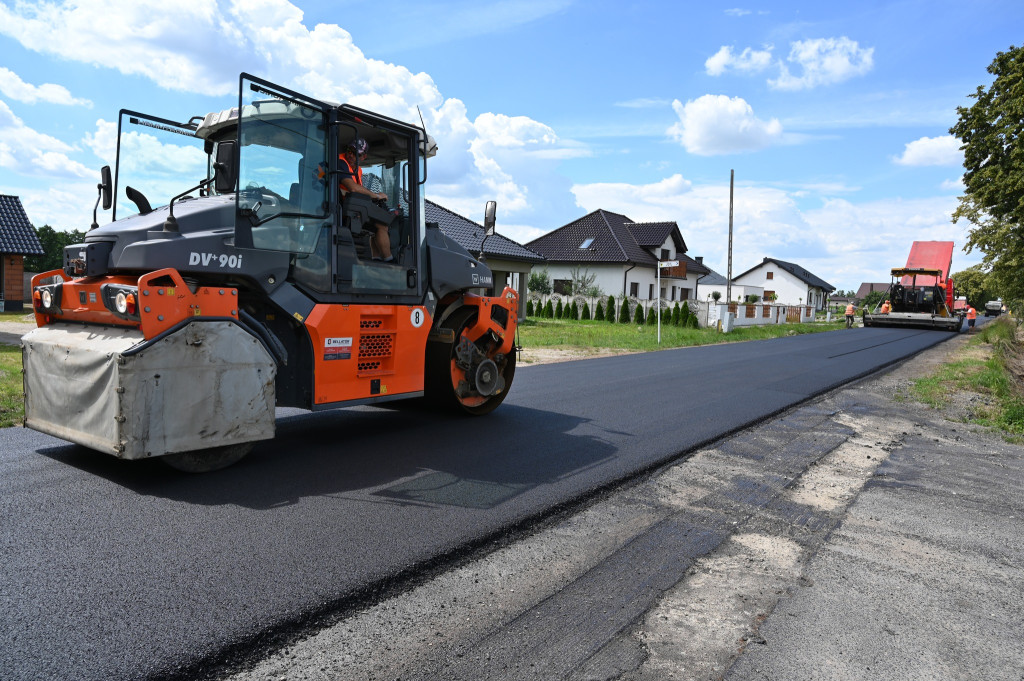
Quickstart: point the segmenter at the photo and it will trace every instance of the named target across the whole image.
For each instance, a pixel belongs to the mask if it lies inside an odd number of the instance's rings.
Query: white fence
[[[708,324],[718,324],[719,320],[723,320],[723,330],[727,331],[733,327],[791,323],[809,323],[815,321],[815,307],[805,305],[789,305],[758,303],[754,304],[724,303],[714,303],[711,307],[708,317]],[[730,314],[730,319],[726,321],[726,313]]]

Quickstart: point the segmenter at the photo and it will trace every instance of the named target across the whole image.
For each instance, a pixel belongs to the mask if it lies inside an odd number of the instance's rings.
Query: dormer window
[[[588,238],[583,241],[579,247],[581,249],[586,249],[588,248],[594,243],[595,239],[593,238]]]

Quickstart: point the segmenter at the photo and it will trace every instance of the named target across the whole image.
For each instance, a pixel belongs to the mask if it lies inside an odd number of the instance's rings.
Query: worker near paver
[[[845,311],[846,323],[846,328],[852,328],[854,320],[855,310],[855,305],[851,301],[847,306]]]
[[[967,311],[966,315],[968,326],[968,333],[972,333],[975,326],[976,319],[977,313],[974,307],[969,305]]]
[[[881,307],[880,314],[889,314],[891,311],[891,305],[889,300],[885,300]]]

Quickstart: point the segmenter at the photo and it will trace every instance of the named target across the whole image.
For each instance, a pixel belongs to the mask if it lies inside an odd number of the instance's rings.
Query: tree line
[[[1024,47],[1011,47],[1005,52],[999,52],[986,70],[995,77],[988,87],[980,86],[969,96],[977,101],[970,106],[957,107],[958,122],[948,131],[961,141],[964,154],[964,192],[953,215],[953,221],[967,220],[971,225],[965,250],[969,253],[976,248],[984,257],[980,265],[954,275],[954,285],[967,295],[968,302],[977,308],[988,300],[1001,297],[1017,315],[1021,315],[1024,301],[1024,95]]]
[[[63,253],[66,246],[82,243],[85,238],[85,232],[74,230],[68,232],[57,230],[48,225],[44,225],[35,230],[44,252],[42,255],[30,255],[25,257],[24,262],[25,271],[38,273],[63,268]]]

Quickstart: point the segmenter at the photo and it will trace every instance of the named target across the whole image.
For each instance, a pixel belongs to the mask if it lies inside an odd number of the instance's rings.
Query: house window
[[[681,288],[680,291],[681,292],[680,297],[681,300],[689,300],[691,296],[691,289],[687,288]]]
[[[676,296],[677,288],[676,286],[672,286],[671,289],[671,296],[670,300],[674,301],[676,300]]]
[[[654,297],[654,284],[649,284],[648,300],[652,300]]]
[[[635,297],[639,296],[639,282],[631,282],[630,285],[630,296]]]
[[[662,299],[666,297],[666,290],[665,288],[661,288],[660,291],[660,298],[662,298]]]
[[[767,280],[771,280],[773,279],[773,275],[774,273],[772,271],[768,271],[766,274],[766,278]]]
[[[583,241],[579,247],[581,249],[586,249],[588,248],[594,243],[595,239],[593,238],[588,238]]]
[[[669,252],[669,250],[665,248],[661,249],[661,254],[660,259],[664,261],[670,259]]]
[[[571,280],[553,279],[553,287],[554,293],[561,295],[571,295],[572,291],[572,284]]]
[[[774,290],[765,290],[763,295],[763,299],[768,302],[772,301],[775,294]]]

